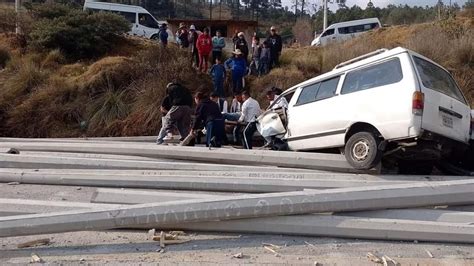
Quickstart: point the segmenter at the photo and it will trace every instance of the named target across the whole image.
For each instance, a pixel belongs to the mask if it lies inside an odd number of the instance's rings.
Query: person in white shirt
[[[256,119],[262,112],[259,104],[256,100],[251,97],[248,91],[244,91],[242,94],[242,99],[245,101],[242,105],[242,112],[238,122],[244,123],[248,123],[243,132],[244,138],[244,147],[247,149],[252,149],[252,141],[253,135],[257,129],[256,126]]]
[[[285,97],[280,97],[281,92],[282,93],[281,89],[274,87],[267,91],[266,96],[270,103],[269,106],[269,108],[273,110],[281,108],[288,108],[288,103]]]
[[[230,121],[238,121],[241,115],[242,96],[241,93],[235,93],[234,96],[232,103],[230,107],[229,113],[224,113],[223,116],[225,120]],[[240,132],[241,128],[240,124],[238,124],[234,126],[233,131],[233,141],[236,145],[241,143],[240,138]]]
[[[267,100],[269,101],[269,105],[268,109],[274,110],[282,108],[288,109],[288,103],[285,97],[280,97],[282,90],[276,87],[272,87],[272,88],[267,90],[266,95]],[[264,148],[272,146],[274,142],[275,138],[267,136],[268,137],[264,137],[265,141],[265,145],[263,146]]]

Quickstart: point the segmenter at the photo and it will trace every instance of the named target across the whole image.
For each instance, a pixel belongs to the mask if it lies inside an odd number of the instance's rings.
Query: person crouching
[[[224,120],[220,111],[219,106],[216,102],[212,101],[204,92],[199,92],[195,94],[194,100],[197,105],[195,113],[195,120],[192,129],[190,133],[191,136],[197,136],[197,131],[205,127],[206,133],[206,147],[221,147],[222,142],[224,133]]]

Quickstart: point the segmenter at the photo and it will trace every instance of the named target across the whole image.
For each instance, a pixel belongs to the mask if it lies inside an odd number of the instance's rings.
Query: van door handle
[[[457,118],[462,119],[463,117],[462,115],[456,112],[446,108],[439,106],[439,111],[453,116]]]

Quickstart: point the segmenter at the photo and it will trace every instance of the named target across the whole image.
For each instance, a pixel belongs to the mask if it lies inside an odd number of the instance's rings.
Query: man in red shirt
[[[212,38],[210,37],[209,30],[208,28],[205,28],[202,34],[198,37],[196,45],[199,55],[199,70],[204,73],[206,73],[208,68],[208,64],[209,56],[212,50]]]

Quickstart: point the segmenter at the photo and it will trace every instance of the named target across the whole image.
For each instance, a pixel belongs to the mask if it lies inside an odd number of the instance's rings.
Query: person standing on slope
[[[209,29],[205,28],[202,34],[200,34],[197,40],[196,46],[199,54],[199,70],[203,73],[207,73],[208,66],[209,56],[212,50],[212,40],[209,34]]]
[[[268,36],[267,41],[269,45],[270,50],[271,54],[269,67],[271,69],[279,66],[279,57],[280,57],[283,45],[281,36],[277,34],[276,26],[272,26],[270,29],[270,36]]]

